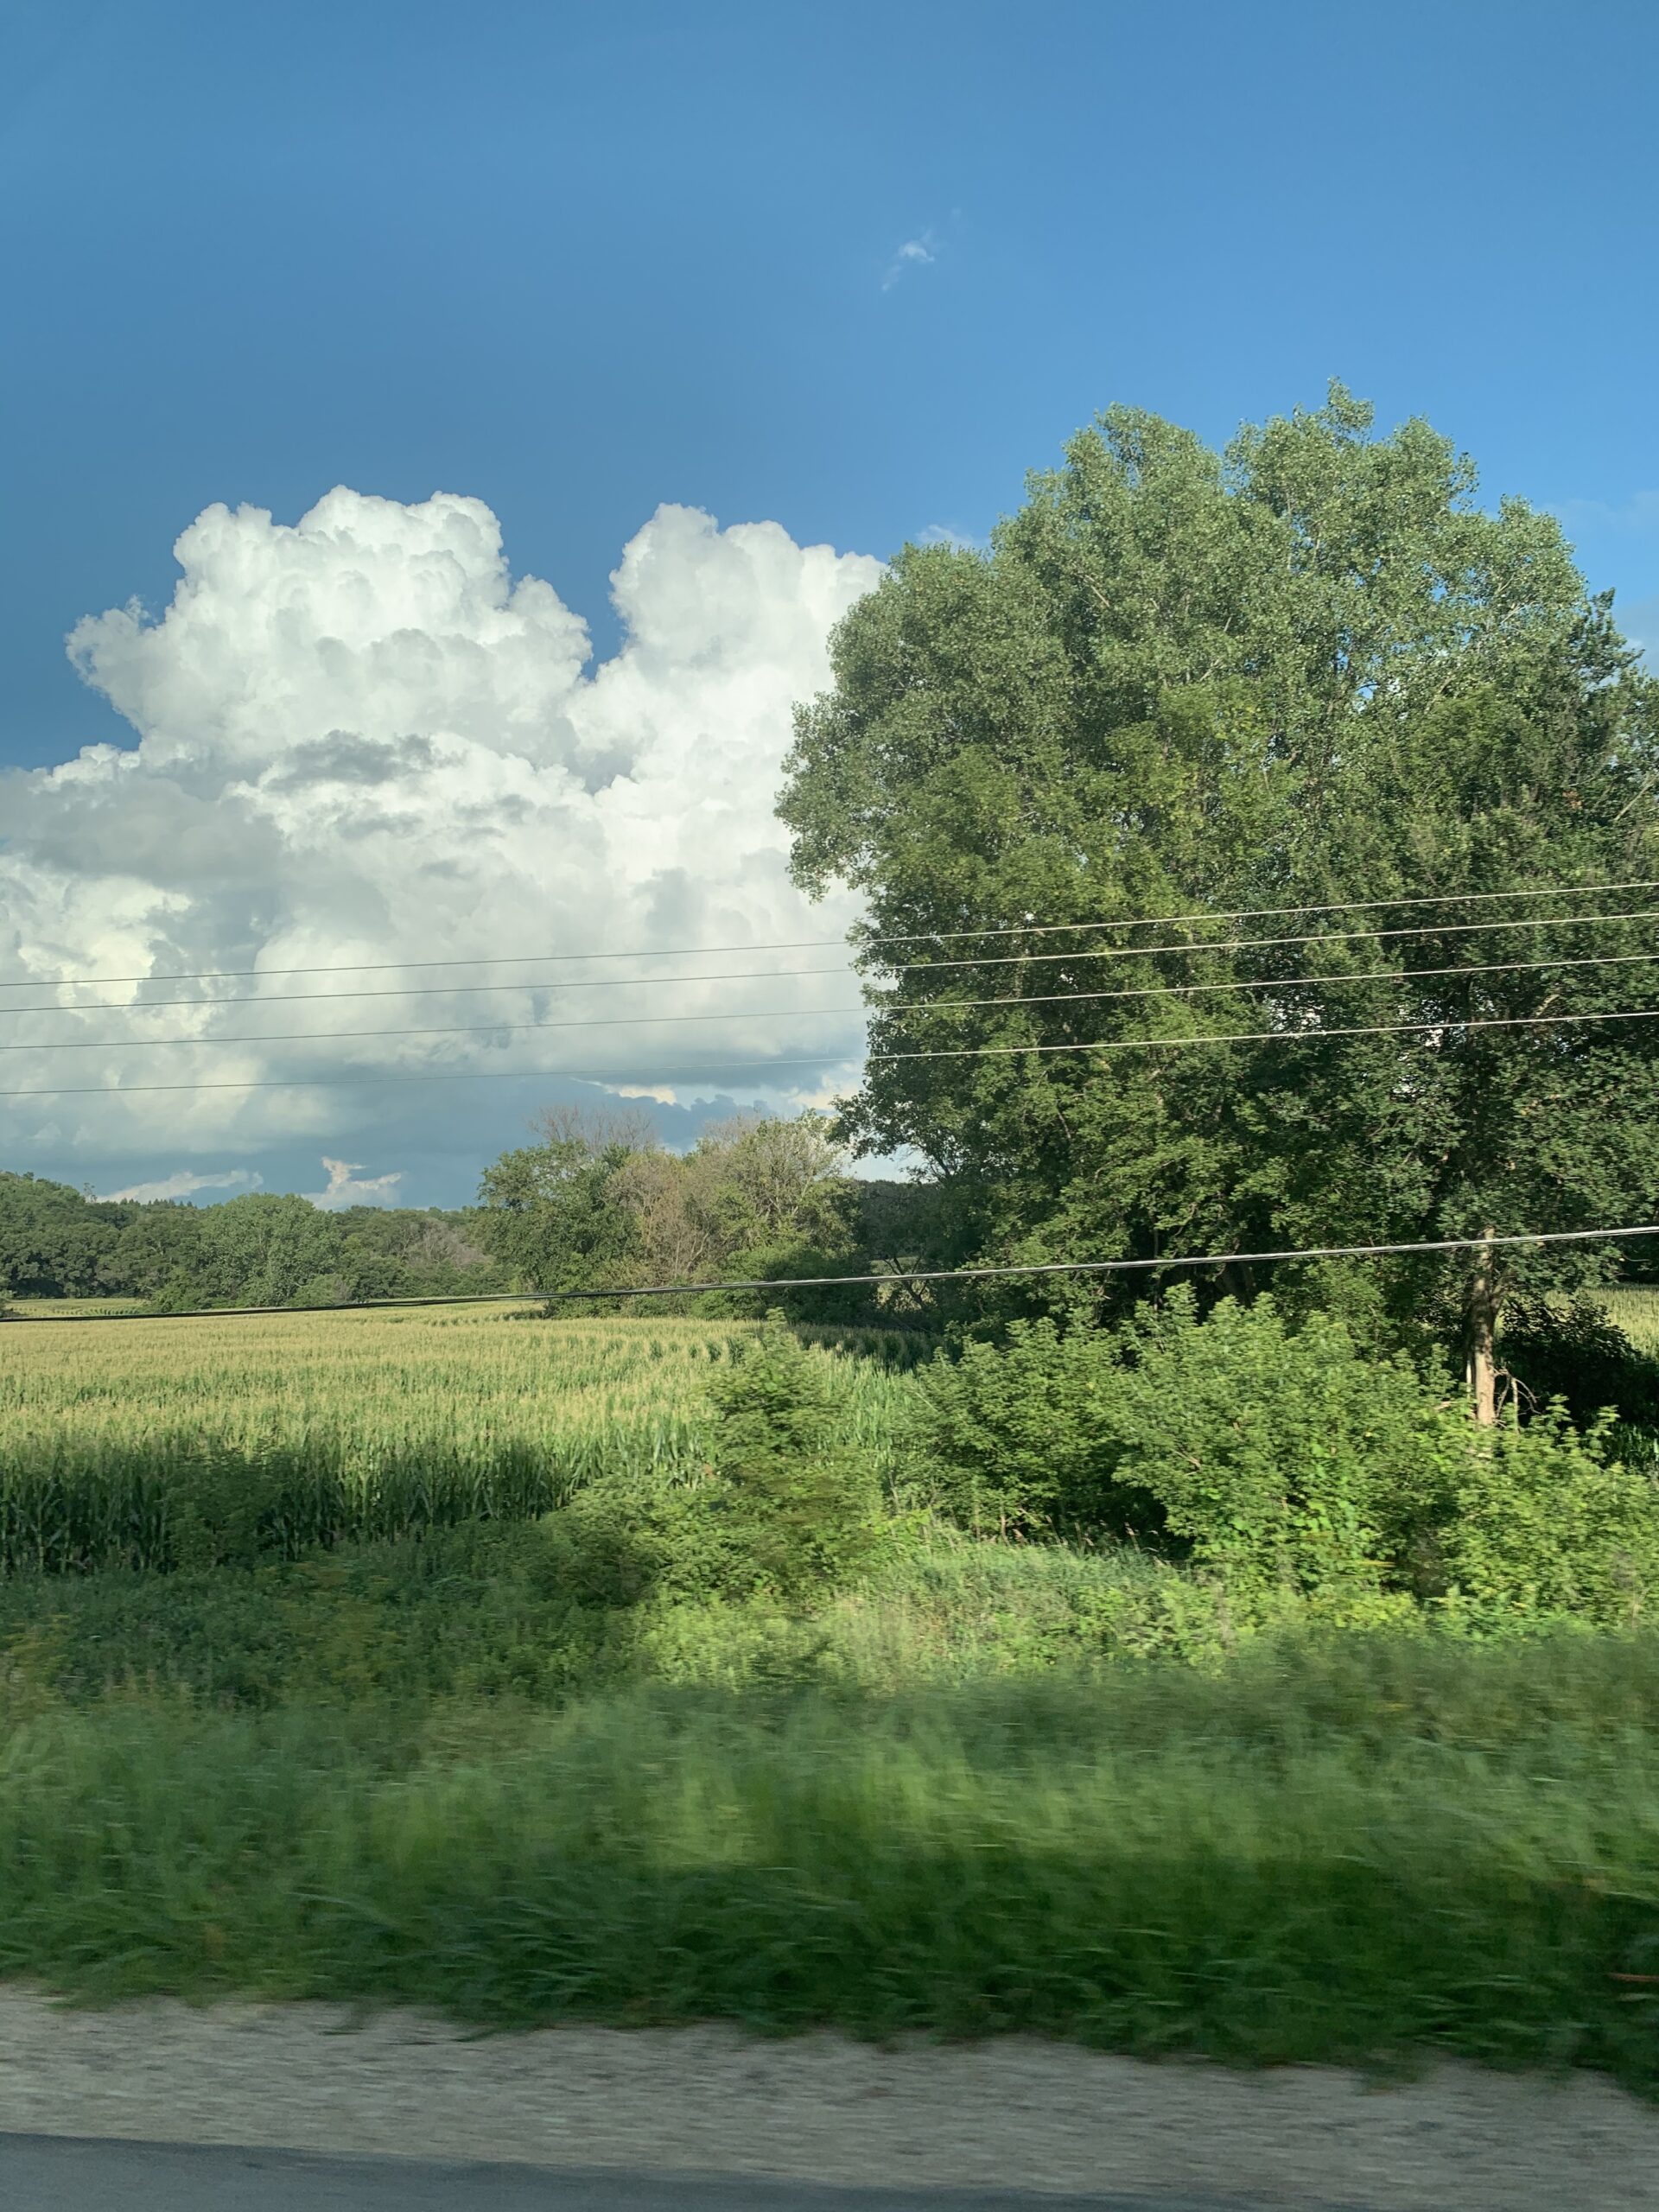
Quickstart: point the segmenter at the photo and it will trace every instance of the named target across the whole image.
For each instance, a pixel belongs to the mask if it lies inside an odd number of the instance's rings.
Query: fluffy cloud
[[[625,639],[613,658],[590,671],[586,626],[543,582],[511,576],[494,516],[478,500],[443,494],[410,506],[339,488],[290,526],[257,509],[208,508],[177,542],[181,581],[159,621],[133,606],[82,620],[68,641],[74,664],[138,732],[137,747],[94,746],[58,768],[0,777],[0,965],[9,983],[67,976],[92,981],[3,992],[6,1005],[41,1009],[10,1022],[0,1091],[66,1085],[96,1095],[0,1098],[0,1157],[62,1162],[350,1145],[396,1122],[401,1147],[463,1148],[484,1084],[433,1086],[419,1107],[374,1078],[468,1071],[587,1077],[684,1102],[715,1087],[780,1098],[816,1096],[845,1080],[862,1039],[855,988],[835,944],[853,914],[849,902],[811,907],[787,883],[785,836],[772,813],[792,702],[823,685],[827,632],[880,573],[872,559],[798,545],[775,524],[720,528],[704,513],[665,505],[627,546],[612,582]],[[804,938],[820,950],[558,962],[556,954],[765,946]],[[687,980],[738,969],[823,970],[781,981]],[[359,1076],[355,1089],[302,1088],[305,1076]],[[351,1033],[442,1027],[483,1033],[369,1037]],[[280,1085],[159,1092],[140,1084]],[[195,982],[165,979],[197,971],[250,971]],[[399,974],[385,963],[445,963]]]

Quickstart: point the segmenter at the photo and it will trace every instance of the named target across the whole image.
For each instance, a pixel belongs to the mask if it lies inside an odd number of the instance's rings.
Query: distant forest
[[[301,1196],[253,1193],[200,1208],[186,1203],[100,1200],[63,1183],[0,1171],[0,1292],[14,1297],[137,1297],[162,1310],[215,1305],[330,1303],[371,1298],[482,1292],[508,1286],[509,1270],[490,1257],[472,1231],[476,1211],[356,1207],[326,1213]]]
[[[664,1150],[643,1116],[625,1110],[607,1116],[555,1111],[542,1117],[534,1143],[503,1154],[483,1171],[477,1206],[452,1210],[355,1206],[324,1211],[302,1196],[257,1192],[202,1206],[172,1201],[103,1200],[62,1183],[0,1170],[0,1298],[138,1298],[156,1312],[244,1306],[320,1306],[379,1299],[545,1289],[563,1294],[710,1280],[763,1280],[891,1269],[929,1250],[938,1236],[925,1191],[913,1185],[854,1178],[823,1116],[747,1117],[713,1128],[684,1155]],[[804,1318],[857,1319],[879,1303],[861,1286],[835,1290],[781,1295]],[[756,1313],[777,1300],[770,1291],[717,1300],[719,1311]],[[887,1319],[918,1319],[930,1309],[899,1294],[879,1301]]]

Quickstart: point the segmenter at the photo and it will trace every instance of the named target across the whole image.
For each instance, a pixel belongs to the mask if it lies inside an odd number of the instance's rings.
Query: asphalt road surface
[[[270,2150],[0,2135],[0,2202],[7,2212],[1269,2212],[1262,2200],[1182,2196],[1080,2196],[953,2190],[855,2190],[734,2177],[566,2172],[489,2163],[461,2164],[401,2158],[334,2158]],[[1329,2212],[1363,2212],[1363,2208],[1332,2206]]]

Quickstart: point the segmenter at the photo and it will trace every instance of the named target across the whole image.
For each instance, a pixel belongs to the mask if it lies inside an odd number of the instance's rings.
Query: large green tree
[[[1554,519],[1517,502],[1478,506],[1472,467],[1421,422],[1376,437],[1369,409],[1334,386],[1324,408],[1246,429],[1224,454],[1154,416],[1116,408],[1077,437],[986,548],[907,547],[832,640],[833,690],[802,709],[782,805],[802,883],[850,882],[867,895],[872,1063],[847,1122],[865,1149],[914,1147],[950,1192],[956,1255],[1012,1259],[1120,1256],[1597,1227],[1646,1217],[1659,1192],[1659,1022],[1480,1025],[1659,1006],[1658,893],[1478,899],[1659,876],[1654,794],[1656,690],[1580,577]],[[1615,1248],[1592,1244],[1326,1275],[1319,1294],[1374,1304],[1380,1325],[1459,1313],[1478,1367],[1505,1290],[1592,1279],[1617,1263]],[[1411,1033],[1296,1039],[1298,1031],[1409,1025]],[[1194,1046],[1173,1040],[1259,1032],[1268,1040]],[[1069,1284],[1028,1296],[1105,1296]],[[1115,925],[1042,934],[1036,925]]]

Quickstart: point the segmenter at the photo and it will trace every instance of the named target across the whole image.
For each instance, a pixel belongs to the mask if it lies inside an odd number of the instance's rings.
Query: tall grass
[[[0,1330],[0,1571],[83,1571],[100,1564],[162,1565],[169,1558],[172,1502],[205,1484],[260,1493],[266,1547],[290,1557],[313,1544],[390,1536],[474,1517],[522,1517],[548,1510],[599,1473],[689,1474],[704,1456],[702,1391],[709,1372],[755,1325],[661,1319],[528,1323],[512,1307],[13,1326]],[[889,1370],[880,1332],[818,1335],[836,1350],[848,1437],[879,1461],[887,1449],[902,1377]]]
[[[502,1706],[238,1716],[127,1704],[41,1713],[11,1736],[0,1771],[0,1966],[93,1994],[165,1990],[433,2002],[478,2020],[728,2018],[772,2029],[830,2022],[859,2032],[1039,2031],[1132,2051],[1198,2050],[1262,2061],[1364,2059],[1425,2047],[1505,2063],[1589,2063],[1651,2088],[1659,2079],[1659,2018],[1645,1975],[1659,1971],[1659,1647],[1605,1643],[1499,1654],[1365,1646],[1224,1677],[1128,1673],[1114,1698],[1068,1684],[886,1700],[624,1695],[537,1715]]]
[[[524,1519],[600,1471],[690,1472],[704,1453],[703,1385],[749,1325],[667,1319],[517,1323],[474,1309],[0,1328],[0,1967],[90,1995],[162,1990],[432,2002],[474,2020],[727,2018],[774,2029],[829,2022],[859,2032],[1037,2031],[1121,2049],[1279,2061],[1444,2050],[1505,2063],[1580,2062],[1659,2089],[1659,1637],[1559,1634],[1482,1647],[1443,1637],[1243,1636],[1218,1590],[1138,1555],[974,1542],[901,1517],[872,1571],[798,1617],[737,1601],[583,1607],[560,1577],[554,1534]],[[906,1387],[901,1347],[830,1337],[846,1434],[885,1464]],[[193,1554],[208,1495],[221,1552]]]
[[[1601,1294],[1601,1301],[1610,1318],[1638,1350],[1650,1353],[1659,1351],[1659,1288],[1632,1285]]]

